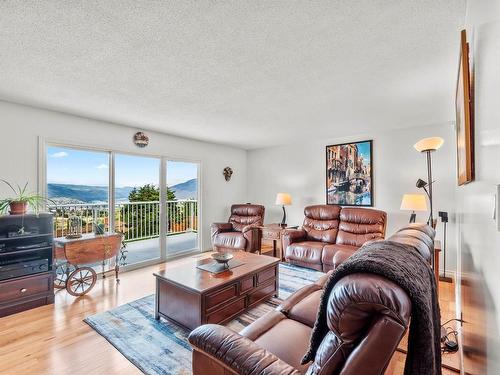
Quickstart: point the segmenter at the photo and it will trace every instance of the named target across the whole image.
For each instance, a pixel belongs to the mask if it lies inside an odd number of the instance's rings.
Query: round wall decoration
[[[133,140],[134,144],[139,147],[143,148],[147,146],[149,142],[149,137],[143,132],[138,132],[134,134]]]

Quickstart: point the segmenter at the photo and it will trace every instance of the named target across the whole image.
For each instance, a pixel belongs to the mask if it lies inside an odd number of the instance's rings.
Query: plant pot
[[[21,202],[15,201],[10,203],[10,211],[9,211],[11,215],[23,215],[27,213],[28,206],[27,202]]]

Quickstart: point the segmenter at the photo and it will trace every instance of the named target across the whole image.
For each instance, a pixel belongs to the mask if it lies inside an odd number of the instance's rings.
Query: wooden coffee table
[[[197,264],[212,262],[209,254],[187,260],[178,261],[167,264],[166,269],[154,274],[156,281],[155,318],[163,317],[173,321],[191,330],[203,324],[209,323],[220,324],[228,321],[255,305],[278,294],[279,276],[278,269],[279,259],[245,252],[234,252],[235,258],[244,264],[218,274],[214,274],[197,268]]]

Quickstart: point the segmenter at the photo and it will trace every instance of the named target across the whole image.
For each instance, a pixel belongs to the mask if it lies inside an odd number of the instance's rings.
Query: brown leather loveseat
[[[282,237],[282,248],[285,253],[285,258],[289,263],[326,272],[335,268],[352,254],[367,241],[380,240],[385,237],[387,214],[383,211],[363,208],[345,207],[334,205],[314,205],[305,207],[304,212],[305,217],[302,228],[285,230]]]
[[[258,319],[239,333],[218,325],[204,325],[194,330],[189,337],[193,349],[193,375],[228,375],[241,374],[264,375],[331,375],[335,374],[350,375],[380,375],[384,373],[400,341],[409,325],[412,308],[410,298],[403,289],[393,282],[381,276],[365,273],[355,273],[344,277],[334,286],[328,298],[326,318],[329,330],[319,347],[313,362],[303,365],[299,363],[306,352],[319,306],[320,298],[328,275],[294,293],[277,308]],[[414,225],[398,233],[388,240],[410,244],[428,260],[433,252],[434,230],[426,225]]]
[[[265,207],[261,205],[247,204],[236,204],[231,206],[231,214],[227,223],[213,223],[211,226],[211,234],[213,250],[220,251],[243,250],[249,252],[256,252],[260,251],[261,245],[261,239],[258,227],[263,225],[265,211]]]

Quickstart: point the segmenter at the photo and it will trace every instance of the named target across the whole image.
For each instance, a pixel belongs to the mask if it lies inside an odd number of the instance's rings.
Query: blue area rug
[[[150,375],[186,375],[191,374],[191,347],[187,340],[188,331],[164,319],[157,322],[154,318],[154,294],[105,312],[88,317],[84,321],[92,327],[144,373]],[[300,288],[317,280],[323,273],[316,271],[280,263],[279,270],[279,298],[274,298],[251,309],[226,325],[237,332],[267,312],[275,308],[281,301]]]

